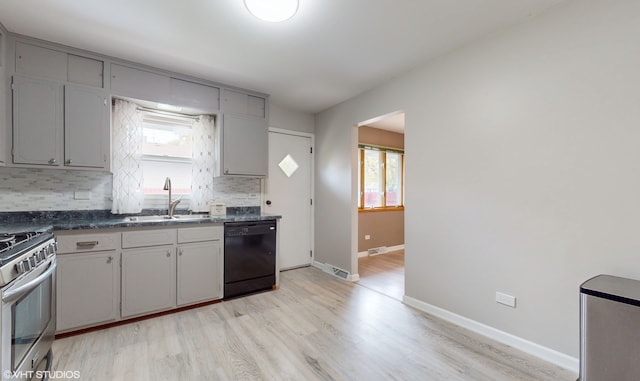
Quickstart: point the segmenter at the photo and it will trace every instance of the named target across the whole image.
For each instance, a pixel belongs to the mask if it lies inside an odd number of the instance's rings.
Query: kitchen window
[[[404,154],[403,150],[399,149],[368,145],[360,145],[358,175],[359,180],[358,187],[359,194],[358,207],[361,211],[374,210],[396,210],[404,208]]]
[[[156,194],[166,198],[167,191],[163,190],[166,177],[170,177],[172,182],[172,194],[187,196],[191,193],[193,154],[193,120],[186,117],[157,114],[153,112],[143,112],[143,136],[142,149],[143,153],[142,160],[144,184],[143,188],[145,199],[154,199]]]

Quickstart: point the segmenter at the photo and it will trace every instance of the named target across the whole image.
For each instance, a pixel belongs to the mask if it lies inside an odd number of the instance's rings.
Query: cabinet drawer
[[[176,229],[160,229],[158,230],[148,230],[144,231],[122,232],[122,247],[127,248],[144,247],[151,246],[170,245],[176,243]]]
[[[97,233],[95,234],[82,234],[60,235],[56,234],[56,238],[58,243],[58,254],[70,253],[115,250],[119,247],[119,233]]]
[[[184,228],[178,229],[178,243],[185,243],[207,241],[222,240],[223,236],[223,226],[208,226],[204,227],[200,227]]]

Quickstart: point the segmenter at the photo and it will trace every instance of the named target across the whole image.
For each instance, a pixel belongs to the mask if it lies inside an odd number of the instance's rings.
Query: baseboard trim
[[[421,311],[425,312],[452,323],[475,332],[499,342],[510,346],[566,369],[578,373],[579,369],[579,359],[519,337],[497,329],[473,320],[405,295],[403,298],[404,303]]]
[[[402,245],[398,245],[387,247],[387,251],[385,253],[375,254],[378,255],[383,255],[392,252],[400,250],[404,250],[404,244],[400,244]],[[367,250],[360,252],[358,252],[358,257],[364,257],[369,256],[369,254]]]

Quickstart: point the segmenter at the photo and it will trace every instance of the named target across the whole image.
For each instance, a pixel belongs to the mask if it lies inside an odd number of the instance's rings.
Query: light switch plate
[[[74,194],[74,199],[77,200],[90,200],[91,198],[91,192],[89,191],[75,191]]]

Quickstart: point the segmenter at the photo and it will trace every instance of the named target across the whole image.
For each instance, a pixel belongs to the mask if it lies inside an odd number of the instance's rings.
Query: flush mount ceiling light
[[[289,19],[298,11],[298,0],[244,0],[244,3],[247,9],[256,17],[265,21],[272,22],[281,22]]]

